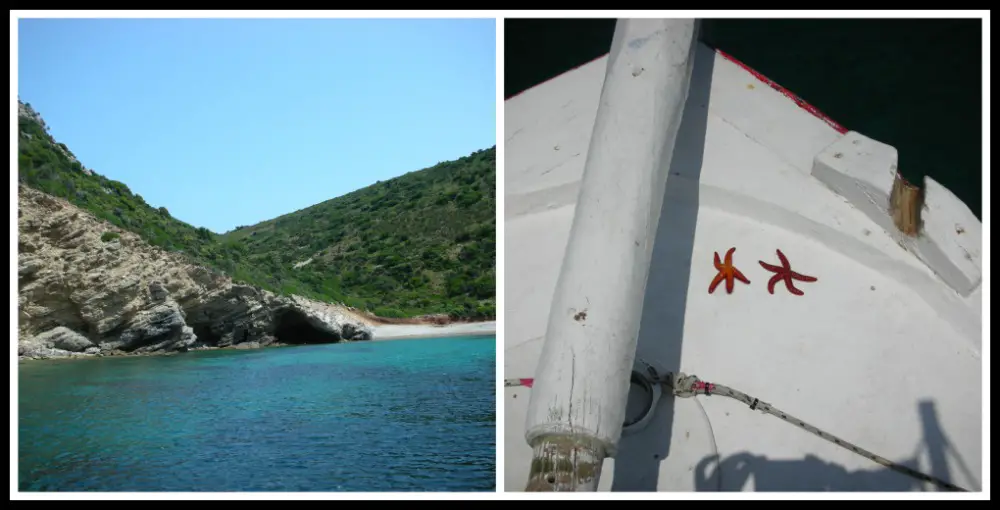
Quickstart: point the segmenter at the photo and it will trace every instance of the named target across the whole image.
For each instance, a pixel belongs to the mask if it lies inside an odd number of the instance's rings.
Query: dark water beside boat
[[[980,219],[982,199],[982,25],[980,20],[880,20],[816,19],[804,20],[704,19],[700,38],[709,46],[723,50],[795,93],[842,125],[897,148],[901,173],[919,185],[927,174],[954,192]],[[609,52],[615,20],[577,20],[505,20],[505,96],[510,96]]]
[[[247,351],[203,351],[168,357],[111,358],[20,363],[19,368],[19,491],[495,491],[495,337],[465,337],[292,347]]]

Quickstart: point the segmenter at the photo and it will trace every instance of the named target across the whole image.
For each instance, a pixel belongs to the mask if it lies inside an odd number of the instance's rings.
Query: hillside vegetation
[[[233,279],[284,294],[296,294],[331,302],[341,302],[388,318],[443,313],[456,318],[495,318],[495,147],[370,186],[290,214],[221,235],[174,219],[165,207],[154,208],[123,184],[85,168],[66,146],[51,138],[43,120],[26,104],[19,104],[19,182],[64,199],[119,227],[134,232],[155,246],[185,254],[193,261],[230,275]]]

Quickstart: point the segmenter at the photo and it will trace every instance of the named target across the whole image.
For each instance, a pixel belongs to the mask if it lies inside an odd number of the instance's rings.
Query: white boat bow
[[[504,429],[506,490],[525,490],[534,471],[533,490],[693,490],[874,491],[934,490],[940,486],[899,471],[901,466],[968,490],[981,491],[982,381],[981,224],[962,202],[929,177],[910,211],[894,148],[842,127],[784,89],[725,54],[698,44],[690,21],[620,22],[612,53],[511,98],[505,103],[505,368]],[[840,439],[885,458],[896,470],[742,401],[718,395],[678,398],[664,391],[648,418],[622,432],[621,421],[636,421],[650,398],[629,374],[648,365],[660,374],[685,373],[746,392]],[[556,480],[562,458],[539,445],[561,435],[586,440],[571,445],[574,480]],[[749,284],[737,277],[709,289],[720,269],[735,268]],[[598,464],[584,474],[577,468],[588,460]],[[806,278],[783,278],[786,268]],[[684,54],[684,37],[694,52]],[[915,224],[919,235],[903,233]]]

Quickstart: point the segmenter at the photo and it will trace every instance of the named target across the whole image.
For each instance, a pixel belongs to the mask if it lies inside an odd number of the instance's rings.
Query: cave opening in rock
[[[214,346],[218,345],[221,340],[221,336],[213,332],[211,328],[208,324],[197,324],[192,326],[193,331],[197,338],[197,343],[205,345]]]
[[[305,315],[295,309],[287,309],[277,313],[275,323],[275,336],[280,343],[287,344],[318,344],[335,343],[341,341],[340,336],[335,333],[322,330],[310,324]]]

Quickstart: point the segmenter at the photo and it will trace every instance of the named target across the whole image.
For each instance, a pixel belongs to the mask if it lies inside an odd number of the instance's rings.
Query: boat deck
[[[964,298],[866,213],[812,175],[814,160],[834,143],[847,139],[863,156],[895,150],[845,130],[727,56],[700,45],[670,169],[642,311],[637,357],[662,372],[680,371],[751,394],[826,431],[890,459],[971,490],[980,490],[982,454],[981,286]],[[534,378],[550,311],[550,306],[566,246],[604,76],[606,56],[507,100],[505,107],[505,378]],[[605,461],[599,490],[902,491],[935,489],[732,399],[702,396],[688,399],[661,398],[651,422],[640,433],[623,437],[616,457]],[[524,490],[532,451],[523,437],[530,387],[506,387],[504,404],[505,486],[508,491]],[[712,260],[733,248],[732,263],[751,283],[736,282],[731,295],[723,282],[711,294],[708,287],[718,272]],[[815,282],[795,281],[802,295],[793,295],[780,280],[768,291],[772,273],[760,264],[780,265],[778,249],[796,272],[817,278]]]

